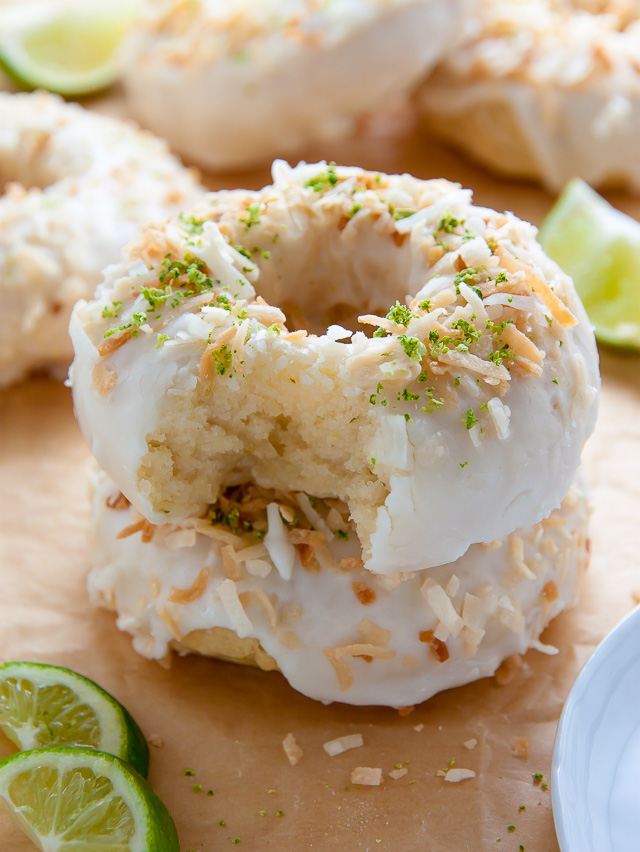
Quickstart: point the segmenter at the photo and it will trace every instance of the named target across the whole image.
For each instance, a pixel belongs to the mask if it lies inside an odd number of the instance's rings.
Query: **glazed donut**
[[[420,703],[440,691],[493,674],[505,658],[533,647],[553,653],[555,649],[540,645],[539,635],[550,620],[575,599],[576,583],[588,563],[588,541],[585,533],[589,512],[582,484],[573,485],[562,504],[548,519],[488,545],[475,545],[455,563],[422,572],[380,577],[363,569],[357,539],[342,507],[317,501],[315,508],[331,524],[331,514],[337,515],[345,537],[328,540],[324,534],[296,525],[297,494],[270,495],[253,486],[236,488],[216,521],[194,520],[182,525],[151,525],[130,507],[113,483],[102,475],[97,478],[93,502],[92,559],[89,587],[92,602],[115,609],[119,628],[132,634],[135,650],[149,658],[163,658],[171,647],[281,671],[293,688],[319,701],[404,706]],[[296,542],[296,559],[289,579],[283,578],[270,556],[272,526],[266,520],[265,505],[283,534]],[[237,511],[235,531],[228,520]],[[241,525],[252,519],[251,532]]]
[[[593,185],[617,184],[640,190],[640,5],[635,0],[480,0],[465,43],[447,56],[444,62],[422,87],[416,99],[429,127],[488,167],[502,174],[539,180],[553,191],[562,189],[569,179],[578,176]]]
[[[130,111],[141,123],[167,139],[173,150],[208,169],[235,169],[300,150],[306,143],[342,135],[352,129],[357,118],[410,90],[455,40],[469,0],[333,0],[329,3],[312,0],[217,0],[173,1],[152,11],[133,38],[125,68],[124,83]]]
[[[163,142],[122,122],[90,112],[45,93],[15,95],[0,92],[0,188],[5,190],[0,199],[0,295],[5,325],[0,340],[0,387],[6,386],[39,367],[68,367],[73,354],[67,331],[72,306],[79,297],[89,298],[100,280],[102,268],[119,257],[124,246],[147,220],[163,220],[196,200],[202,191],[193,175],[172,158]]]
[[[540,249],[534,228],[511,215],[473,206],[470,192],[443,180],[426,181],[322,164],[290,167],[277,161],[272,185],[260,191],[213,192],[193,213],[147,233],[129,248],[124,263],[110,268],[93,302],[77,304],[70,326],[75,352],[72,381],[77,418],[96,459],[140,513],[153,524],[202,516],[226,487],[245,483],[346,501],[357,530],[367,569],[378,573],[417,570],[454,561],[473,543],[492,541],[550,515],[569,488],[596,415],[599,380],[594,335],[570,280]],[[342,327],[357,328],[357,317],[374,337]]]

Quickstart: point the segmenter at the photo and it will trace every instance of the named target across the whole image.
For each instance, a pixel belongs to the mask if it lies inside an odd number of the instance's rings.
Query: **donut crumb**
[[[347,735],[328,741],[323,744],[324,751],[330,756],[335,756],[349,750],[364,746],[363,736],[360,734]]]
[[[356,767],[351,774],[351,782],[354,784],[358,784],[368,786],[379,786],[382,782],[382,768],[360,767]]]
[[[282,741],[282,746],[286,756],[291,766],[294,766],[298,764],[304,753],[301,747],[297,743],[293,733],[288,733]]]

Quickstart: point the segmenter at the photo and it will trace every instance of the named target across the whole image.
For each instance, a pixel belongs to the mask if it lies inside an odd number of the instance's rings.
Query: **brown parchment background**
[[[117,631],[112,614],[91,609],[86,596],[88,503],[85,472],[90,458],[73,416],[69,390],[49,379],[33,379],[0,395],[0,659],[32,659],[69,666],[96,680],[129,707],[147,735],[159,736],[165,745],[151,748],[150,781],[176,820],[183,852],[237,848],[251,852],[313,850],[404,852],[515,852],[522,843],[527,852],[557,852],[549,792],[532,783],[534,771],[549,776],[554,735],[562,706],[575,677],[597,643],[634,605],[633,592],[640,589],[640,356],[619,351],[602,350],[603,393],[598,427],[585,452],[585,464],[594,489],[593,556],[578,608],[557,618],[543,638],[561,649],[555,658],[531,651],[513,683],[500,688],[492,678],[436,696],[402,719],[394,710],[318,704],[294,692],[280,675],[194,657],[175,658],[169,671],[134,654],[128,636]],[[419,133],[407,112],[398,109],[362,124],[356,138],[302,152],[309,162],[321,158],[386,171],[408,171],[420,177],[448,177],[474,188],[476,201],[539,222],[553,200],[539,188],[495,179]],[[211,187],[258,187],[269,181],[266,170],[207,179]],[[331,758],[321,749],[325,740],[355,732],[363,733],[365,747]],[[33,847],[0,813],[0,852],[26,852]],[[359,765],[383,768],[386,778],[380,788],[352,787],[350,769]],[[449,785],[434,774],[451,760],[478,773],[476,779]],[[305,752],[298,766],[290,767],[280,742],[291,731]],[[532,750],[526,759],[511,756],[512,736],[529,736]],[[617,205],[640,218],[640,201],[620,194],[609,196]],[[118,93],[90,106],[123,114]],[[409,773],[396,782],[386,775],[400,762]],[[8,741],[0,741],[0,758],[12,751]],[[473,752],[462,746],[470,737],[479,740]],[[186,766],[196,775],[184,777]]]

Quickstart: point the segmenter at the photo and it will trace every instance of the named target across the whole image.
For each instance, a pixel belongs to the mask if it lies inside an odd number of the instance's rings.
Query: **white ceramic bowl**
[[[552,778],[553,811],[561,852],[637,852],[640,847],[640,608],[636,608],[603,640],[578,677],[565,704],[557,733],[553,757]]]

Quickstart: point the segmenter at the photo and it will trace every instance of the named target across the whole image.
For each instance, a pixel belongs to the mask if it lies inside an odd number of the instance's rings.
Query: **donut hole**
[[[329,215],[321,220],[309,219],[276,231],[276,242],[271,228],[251,229],[251,254],[260,269],[256,290],[267,302],[284,310],[289,330],[304,329],[313,334],[323,335],[331,325],[339,325],[351,331],[363,331],[370,335],[374,328],[358,323],[358,317],[364,314],[384,315],[397,300],[404,304],[408,295],[414,295],[426,279],[427,267],[421,255],[412,248],[410,240],[396,231],[390,217],[376,218],[366,211],[349,220],[338,211],[329,211]]]

